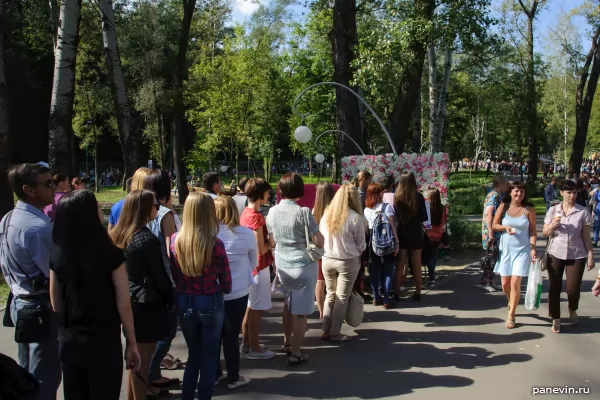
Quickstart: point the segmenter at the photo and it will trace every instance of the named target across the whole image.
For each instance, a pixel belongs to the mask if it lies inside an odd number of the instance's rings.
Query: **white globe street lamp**
[[[228,167],[223,165],[223,166],[220,167],[221,172],[223,173],[227,172],[228,168]]]
[[[315,157],[315,161],[320,164],[321,162],[322,164],[325,160],[325,156],[322,154],[317,154]]]
[[[311,140],[312,136],[312,131],[306,125],[302,124],[295,131],[294,136],[297,141],[304,144],[309,142]]]

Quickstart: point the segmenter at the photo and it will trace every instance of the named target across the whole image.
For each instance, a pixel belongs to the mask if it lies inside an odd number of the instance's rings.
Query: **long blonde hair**
[[[331,202],[335,194],[335,190],[334,190],[332,185],[324,181],[322,181],[317,184],[316,190],[315,201],[313,209],[313,213],[316,223],[319,224],[324,214],[327,207]]]
[[[137,190],[143,190],[144,188],[144,184],[146,176],[151,172],[151,169],[150,169],[146,167],[139,167],[135,172],[132,177],[131,189],[132,191]]]
[[[240,226],[240,219],[239,212],[237,206],[235,202],[231,197],[223,196],[218,196],[214,201],[216,212],[216,216],[220,223],[226,225],[229,229],[233,231],[236,227]]]
[[[341,231],[348,217],[349,211],[351,209],[361,216],[363,213],[357,189],[352,184],[343,184],[337,191],[330,204],[327,208],[323,217],[325,224],[330,235],[335,236]]]
[[[152,208],[156,207],[157,201],[153,192],[146,190],[133,190],[126,196],[120,217],[116,225],[109,233],[112,240],[117,247],[124,249],[130,244],[131,240],[136,233],[145,227],[151,218],[152,212]]]
[[[183,208],[182,227],[176,238],[175,251],[179,266],[184,275],[194,277],[202,276],[204,272],[204,268],[211,264],[216,237],[219,231],[219,223],[216,214],[214,201],[210,195],[199,192],[193,192],[188,195]]]

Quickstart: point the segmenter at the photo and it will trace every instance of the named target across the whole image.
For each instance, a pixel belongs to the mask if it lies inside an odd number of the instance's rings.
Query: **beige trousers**
[[[341,328],[346,316],[348,304],[348,300],[351,293],[360,268],[360,258],[355,258],[342,260],[336,259],[331,259],[324,257],[322,264],[322,269],[326,286],[326,296],[324,306],[323,332],[328,333],[333,336],[340,334]]]

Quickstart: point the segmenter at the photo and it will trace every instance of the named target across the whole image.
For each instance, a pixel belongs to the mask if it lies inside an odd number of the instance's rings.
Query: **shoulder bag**
[[[310,259],[314,262],[316,262],[322,258],[324,254],[324,249],[319,247],[311,240],[308,229],[309,221],[308,208],[301,208],[303,214],[305,235],[306,240],[307,244],[306,250]]]
[[[355,328],[359,326],[362,322],[364,317],[364,298],[355,291],[353,291],[350,295],[348,299],[348,304],[345,320],[348,325]]]
[[[553,237],[549,237],[543,254],[541,258],[539,259],[540,267],[541,271],[546,271],[547,269],[549,254],[549,250],[553,241]]]

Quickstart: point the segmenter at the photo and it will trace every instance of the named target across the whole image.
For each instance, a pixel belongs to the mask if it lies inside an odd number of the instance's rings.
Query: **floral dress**
[[[486,208],[490,206],[494,206],[492,217],[494,217],[497,210],[502,200],[501,196],[496,190],[492,190],[486,197],[484,203],[482,221],[482,245],[484,250],[488,250],[488,242],[490,238],[490,233],[491,227],[488,227],[485,217],[485,212]],[[493,232],[493,238],[498,240],[500,236],[500,232]]]

